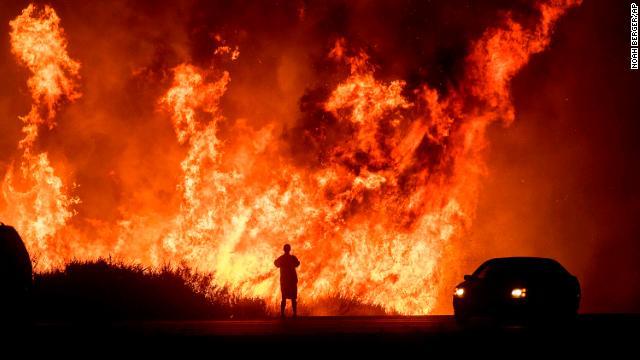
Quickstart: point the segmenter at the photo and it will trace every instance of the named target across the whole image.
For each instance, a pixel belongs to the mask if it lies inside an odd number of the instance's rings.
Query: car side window
[[[486,278],[490,270],[490,266],[486,265],[488,264],[484,264],[474,272],[473,276],[479,279],[483,279]]]

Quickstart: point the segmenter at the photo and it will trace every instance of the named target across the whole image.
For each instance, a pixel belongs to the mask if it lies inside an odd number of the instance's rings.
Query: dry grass
[[[139,266],[101,259],[96,261],[69,263],[64,270],[35,274],[31,308],[36,319],[44,320],[71,320],[82,321],[109,320],[161,320],[214,319],[245,318],[263,318],[271,315],[264,301],[257,299],[238,298],[225,289],[211,285],[211,276],[197,274],[185,268],[174,269],[167,266],[155,271]]]

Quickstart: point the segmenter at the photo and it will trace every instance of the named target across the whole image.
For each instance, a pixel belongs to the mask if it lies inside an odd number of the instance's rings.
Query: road
[[[640,315],[581,315],[575,323],[569,326],[561,326],[551,323],[540,324],[534,328],[518,326],[499,327],[484,323],[477,323],[469,328],[461,329],[450,316],[398,317],[305,317],[283,320],[278,319],[256,320],[125,322],[72,324],[64,323],[39,323],[27,331],[27,337],[38,342],[58,344],[71,341],[77,344],[96,347],[108,345],[107,349],[113,350],[121,346],[129,348],[133,345],[145,351],[171,348],[185,350],[223,348],[241,353],[250,352],[278,351],[283,348],[317,354],[347,350],[363,353],[399,352],[433,354],[437,352],[471,353],[490,352],[517,353],[554,352],[590,354],[595,350],[605,351],[610,355],[618,352],[635,351],[639,337]]]

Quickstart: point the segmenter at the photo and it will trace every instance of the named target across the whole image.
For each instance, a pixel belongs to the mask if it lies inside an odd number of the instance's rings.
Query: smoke
[[[381,2],[183,2],[179,4],[122,1],[105,3],[53,2],[67,35],[69,55],[80,63],[82,98],[57,109],[57,128],[41,130],[36,146],[46,151],[70,196],[81,199],[63,234],[65,241],[50,241],[52,262],[110,254],[156,266],[166,261],[182,262],[205,271],[216,271],[218,282],[234,285],[237,292],[271,299],[276,296],[270,261],[286,238],[291,238],[303,261],[301,289],[321,298],[337,287],[341,294],[404,313],[445,312],[452,283],[480,259],[480,254],[539,253],[531,241],[506,238],[499,234],[508,223],[499,213],[487,219],[486,204],[501,201],[500,190],[490,186],[484,194],[481,179],[493,182],[492,168],[483,164],[487,148],[484,130],[496,121],[518,124],[519,111],[511,102],[510,83],[533,54],[543,51],[552,37],[552,25],[562,12],[531,2],[426,3],[421,1]],[[3,117],[0,162],[3,172],[17,155],[15,149],[20,137],[19,115],[28,113],[29,99],[25,78],[9,51],[1,58],[0,70],[6,77],[0,111]],[[202,76],[202,87],[217,83],[226,71],[231,78],[213,110],[207,95],[191,94],[186,104],[195,120],[193,127],[180,125],[169,101],[159,102],[177,82],[178,69],[188,69]],[[25,5],[5,4],[2,13],[5,24],[17,16]],[[566,4],[552,1],[561,11]],[[476,220],[476,203],[482,205]]]

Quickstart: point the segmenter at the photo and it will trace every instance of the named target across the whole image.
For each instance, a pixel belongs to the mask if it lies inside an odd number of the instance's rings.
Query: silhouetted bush
[[[301,303],[299,311],[301,314],[318,316],[377,316],[394,315],[396,314],[387,312],[382,306],[376,305],[366,304],[355,298],[351,298],[342,296],[332,296],[316,300],[313,304]]]
[[[159,270],[150,270],[138,265],[131,265],[102,259],[97,261],[83,262],[70,262],[63,271],[54,271],[35,275],[33,291],[33,308],[35,318],[39,320],[69,320],[84,321],[107,320],[171,320],[249,318],[260,318],[270,316],[264,300],[239,298],[229,293],[226,289],[213,286],[210,276],[196,274],[187,269],[173,269],[166,267]]]

